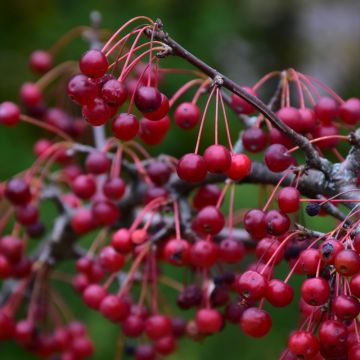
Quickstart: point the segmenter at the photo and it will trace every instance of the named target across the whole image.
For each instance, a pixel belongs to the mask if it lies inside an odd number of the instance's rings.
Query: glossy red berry
[[[313,359],[316,354],[318,353],[319,349],[319,342],[315,335],[307,331],[295,331],[289,336],[288,343],[288,347],[291,352],[298,358],[302,359],[307,360]]]
[[[168,182],[169,179],[172,172],[171,168],[170,167],[167,163],[163,161],[153,160],[149,165],[146,170],[148,175],[152,181],[155,185],[161,186]]]
[[[221,211],[215,206],[208,206],[203,208],[202,208],[196,216],[194,220],[194,226],[195,230],[202,234],[208,234],[215,235],[219,233],[223,228],[225,224],[225,218]]]
[[[164,259],[173,265],[177,266],[181,266],[185,265],[189,262],[190,256],[190,245],[186,240],[182,239],[170,239],[166,244],[164,248]]]
[[[96,284],[92,284],[87,287],[82,294],[85,304],[89,306],[90,308],[97,309],[99,308],[101,303],[103,300],[107,295],[107,291],[101,286]]]
[[[291,165],[293,161],[292,157],[288,154],[287,149],[286,147],[280,144],[274,144],[269,146],[265,152],[265,154],[264,159],[267,166],[271,171],[276,172],[281,172],[285,170]]]
[[[174,118],[175,122],[180,128],[185,129],[185,130],[194,128],[197,124],[200,119],[201,113],[199,108],[197,105],[190,102],[184,102],[177,106],[177,107],[174,114]]]
[[[85,165],[87,172],[92,174],[99,175],[103,174],[109,171],[111,166],[111,161],[108,156],[104,153],[99,151],[94,151],[89,154],[86,159],[85,164]]]
[[[138,120],[134,115],[126,113],[121,113],[113,120],[112,125],[112,131],[115,137],[121,140],[126,141],[132,140],[137,134],[138,134],[140,125]]]
[[[267,286],[265,296],[268,302],[272,305],[276,307],[284,307],[290,304],[292,301],[294,294],[293,290],[289,284],[277,279],[273,279],[269,281]]]
[[[31,195],[29,186],[23,179],[19,178],[14,178],[7,182],[5,190],[5,195],[8,199],[9,201],[15,205],[21,205],[25,204],[29,202],[31,198]]]
[[[339,132],[337,127],[333,125],[329,124],[331,125],[322,125],[315,128],[315,129],[312,133],[314,138],[320,138],[330,136],[335,136],[339,135]],[[335,147],[339,142],[339,139],[335,137],[336,138],[323,139],[321,140],[316,142],[316,145],[320,147],[320,148],[327,149]]]
[[[80,74],[74,76],[69,82],[67,88],[67,92],[69,97],[75,102],[81,105],[86,105],[92,103],[96,97],[98,93],[98,89],[96,83],[84,75]]]
[[[223,319],[221,314],[218,310],[212,309],[208,309],[204,308],[197,311],[195,319],[198,329],[201,333],[208,334],[212,334],[217,332],[220,331],[223,324]]]
[[[53,61],[52,55],[48,52],[44,50],[37,50],[32,53],[30,57],[29,62],[30,67],[33,72],[41,74],[45,73],[51,69]]]
[[[334,239],[328,239],[322,243],[320,247],[320,251],[321,257],[324,263],[329,264],[334,264],[335,259],[338,253],[344,249],[344,245]]]
[[[92,204],[92,213],[95,220],[98,224],[105,225],[113,225],[119,217],[120,213],[119,209],[116,204],[111,201],[107,200],[98,200]]]
[[[38,85],[34,84],[35,83],[26,82],[21,86],[20,91],[20,97],[22,102],[29,108],[35,108],[40,105],[43,101],[43,96],[41,91]]]
[[[245,254],[245,248],[242,242],[234,239],[228,238],[230,239],[224,239],[220,242],[219,247],[219,257],[221,261],[225,263],[232,264],[238,263],[241,261]]]
[[[347,337],[347,331],[346,326],[339,321],[335,320],[326,320],[320,325],[319,332],[319,339],[321,344],[323,345],[336,347],[345,344]]]
[[[300,193],[296,188],[292,187],[285,187],[279,191],[278,196],[278,204],[281,211],[285,213],[293,213],[298,211],[300,206]]]
[[[356,251],[350,249],[346,249],[341,251],[336,255],[334,264],[335,262],[336,271],[340,274],[344,276],[350,276],[356,274],[360,269],[360,257]]]
[[[317,306],[325,304],[328,300],[330,295],[330,288],[328,282],[322,278],[311,278],[305,280],[302,285],[301,289],[301,293],[302,297],[306,303],[313,306]]]
[[[252,209],[247,212],[244,217],[244,226],[247,231],[254,237],[258,239],[264,237],[266,233],[267,230],[266,213],[259,209]]]
[[[145,325],[145,332],[149,339],[154,340],[159,340],[159,339],[164,337],[170,335],[172,331],[172,327],[171,322],[169,318],[163,315],[153,315],[146,320]]]
[[[99,126],[104,124],[109,120],[112,115],[112,111],[108,104],[104,102],[104,100],[98,97],[93,100],[94,101],[83,106],[82,113],[86,121],[88,121],[90,125],[95,126]]]
[[[231,157],[231,164],[228,170],[227,169],[227,174],[230,179],[235,181],[239,181],[246,177],[250,174],[251,168],[251,161],[247,155],[243,154],[233,154]]]
[[[264,276],[259,273],[255,271],[250,270],[240,275],[240,276],[237,280],[236,285],[236,289],[239,294],[243,297],[251,301],[254,301],[264,298],[267,286],[267,281]]]
[[[276,210],[270,210],[266,215],[265,221],[266,219],[267,232],[270,234],[277,235],[281,235],[287,232],[290,226],[290,220],[288,216],[280,211]]]
[[[102,267],[106,270],[110,272],[117,272],[123,267],[125,260],[124,256],[120,253],[116,251],[113,247],[109,246],[105,246],[107,247],[102,248],[98,255],[99,257],[99,262]]]
[[[126,86],[121,82],[115,79],[108,79],[110,80],[106,81],[102,87],[101,92],[101,96],[104,101],[108,104],[112,106],[116,106],[118,107],[121,106],[127,99],[127,95],[128,97]]]
[[[84,199],[89,199],[95,194],[96,190],[96,183],[94,178],[90,175],[80,175],[76,177],[72,183],[72,189],[73,191],[79,198]]]
[[[122,329],[125,335],[131,337],[139,337],[143,332],[145,327],[145,323],[143,319],[140,316],[136,315],[130,315],[123,321],[122,325]]]
[[[9,101],[5,101],[0,104],[0,124],[8,126],[13,126],[17,124],[20,119],[20,112],[21,114],[19,107],[14,103]]]
[[[205,151],[203,155],[204,160],[208,171],[214,173],[221,173],[225,172],[230,168],[231,164],[231,156],[229,151],[222,145],[210,145]]]
[[[214,265],[218,258],[219,253],[218,248],[213,242],[204,240],[199,240],[191,247],[190,254],[190,261],[193,266],[203,268],[209,268]]]
[[[301,122],[301,132],[306,133],[310,133],[315,129],[316,125],[316,117],[314,111],[308,108],[299,108],[298,111],[300,116]]]
[[[251,127],[253,128],[246,129],[243,134],[243,139],[242,137],[244,148],[248,151],[255,153],[259,152],[265,149],[267,142],[267,137],[265,132],[261,129],[256,127]]]
[[[206,177],[207,171],[206,164],[202,156],[195,154],[189,153],[180,158],[177,167],[177,173],[180,178],[185,181],[192,182],[201,182]]]
[[[155,346],[155,348],[156,352],[162,355],[168,355],[172,353],[176,350],[176,345],[175,338],[172,336],[166,336],[156,341]]]
[[[319,261],[321,260],[320,253],[318,249],[307,249],[303,251],[302,251],[299,257],[299,266],[305,274],[312,275],[316,274],[317,269],[319,265]]]
[[[323,97],[319,99],[315,105],[314,110],[317,118],[324,124],[329,124],[338,114],[338,105],[335,100],[329,97]]]
[[[156,111],[161,106],[162,98],[160,91],[156,88],[151,86],[140,86],[135,92],[134,102],[139,111],[143,113],[152,112]]]
[[[282,107],[277,113],[277,115],[281,121],[297,132],[301,132],[302,130],[301,116],[300,115],[298,109],[297,109],[293,107]]]
[[[115,295],[106,295],[101,302],[99,309],[102,315],[114,322],[120,322],[127,318],[127,317],[130,312],[130,307],[129,303]]]
[[[346,321],[355,319],[358,315],[360,311],[360,305],[359,301],[355,297],[347,295],[339,295],[334,298],[332,306],[332,310],[338,319]]]
[[[105,74],[108,69],[108,62],[106,57],[100,50],[93,49],[86,52],[81,58],[79,64],[81,72],[85,75],[93,78],[97,78],[101,77]]]
[[[256,308],[252,307],[245,310],[241,316],[240,321],[240,326],[244,333],[248,335],[253,337],[258,338],[265,336],[270,330],[272,325],[272,321],[270,315],[266,311]]]
[[[210,205],[216,205],[221,194],[221,190],[217,185],[213,184],[206,184],[206,185],[199,187],[193,198],[193,206],[198,210]]]
[[[155,121],[160,120],[166,116],[168,115],[170,105],[167,96],[161,93],[161,103],[159,107],[154,111],[148,112],[143,113],[143,114],[147,119]]]
[[[118,177],[111,177],[106,180],[103,186],[103,192],[106,197],[113,200],[118,200],[122,198],[125,192],[126,188],[126,184],[124,180],[122,178]]]
[[[351,98],[347,100],[342,104],[341,105],[339,111],[340,118],[346,123],[350,125],[355,125],[360,119],[360,99],[356,98]]]
[[[170,120],[168,116],[164,116],[161,120],[154,121],[144,118],[140,121],[140,125],[139,136],[146,144],[151,145],[156,145],[162,142],[166,135],[170,127]]]

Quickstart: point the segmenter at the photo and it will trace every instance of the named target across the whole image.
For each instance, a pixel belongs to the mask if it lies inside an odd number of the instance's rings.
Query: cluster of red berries
[[[55,134],[58,139],[44,137],[36,141],[33,149],[37,158],[31,168],[0,185],[1,216],[0,223],[0,277],[10,288],[0,305],[0,340],[14,339],[26,349],[42,357],[58,354],[61,360],[79,360],[92,355],[93,346],[83,325],[60,313],[67,312],[66,302],[50,285],[51,279],[70,280],[56,268],[61,258],[77,254],[76,273],[70,281],[86,305],[120,327],[125,340],[125,352],[139,360],[152,360],[175,353],[179,339],[186,336],[198,340],[222,331],[227,324],[237,324],[245,334],[257,338],[265,336],[272,328],[272,318],[264,306],[287,307],[294,299],[294,290],[289,283],[294,274],[306,277],[302,283],[300,304],[301,322],[297,330],[291,333],[281,359],[360,360],[360,343],[357,318],[360,311],[360,236],[356,230],[359,223],[356,207],[333,230],[323,234],[302,230],[297,225],[303,210],[302,203],[307,203],[306,212],[310,217],[321,214],[325,205],[341,203],[343,193],[327,198],[304,198],[299,183],[306,169],[298,164],[294,154],[298,149],[289,137],[275,127],[253,105],[233,93],[227,102],[238,117],[246,120],[237,144],[232,144],[221,81],[208,79],[204,74],[184,70],[160,68],[155,52],[167,50],[164,44],[153,38],[148,42],[140,43],[141,36],[147,31],[156,31],[160,25],[143,16],[130,21],[117,31],[102,48],[89,50],[81,58],[79,67],[53,66],[53,54],[49,51],[35,51],[30,57],[30,66],[37,74],[47,73],[35,83],[25,83],[20,90],[23,111],[14,103],[7,101],[0,104],[0,124],[12,126],[25,121]],[[291,69],[268,74],[252,87],[242,87],[251,96],[259,98],[259,88],[272,77],[279,76],[282,86],[276,116],[290,129],[305,136],[319,153],[328,148],[342,162],[342,156],[336,147],[340,140],[349,140],[342,132],[358,124],[360,117],[360,101],[357,97],[345,101],[317,80]],[[263,151],[266,174],[278,180],[263,208],[236,207],[236,193],[238,182],[251,181],[253,165],[250,154]],[[169,130],[172,116],[176,125],[184,130],[193,129],[200,123],[195,151],[177,159],[167,155],[152,157],[137,139],[148,145],[160,144]],[[53,100],[45,97],[47,85],[60,75],[67,81],[67,93],[74,102],[82,107],[82,118],[67,106],[47,107]],[[41,201],[51,198],[59,206],[64,225],[47,232],[40,217]],[[169,98],[159,88],[164,75],[179,72],[196,75]],[[199,155],[199,147],[211,99],[215,99],[215,141]],[[165,286],[175,290],[178,310],[189,312],[187,318],[170,314],[160,291]],[[285,261],[289,264],[290,270],[285,279],[274,277],[276,266]],[[93,239],[88,249],[77,250],[74,243],[84,234]],[[228,146],[220,144],[218,132],[220,114],[224,120]],[[194,86],[198,86],[192,101],[176,102]],[[90,129],[94,134],[95,146],[79,142]],[[147,23],[119,36],[126,27],[140,19]],[[28,240],[44,236],[46,240],[33,251]],[[208,98],[203,110],[197,101],[204,93]],[[298,101],[290,93],[292,85],[297,89]],[[223,186],[207,183],[207,179],[223,182]],[[106,135],[109,120],[112,137]],[[284,187],[285,181],[290,175],[293,180]],[[59,92],[66,91],[59,81]],[[243,266],[244,256],[250,260]],[[148,54],[149,63],[142,61]],[[249,155],[237,151],[243,148]]]

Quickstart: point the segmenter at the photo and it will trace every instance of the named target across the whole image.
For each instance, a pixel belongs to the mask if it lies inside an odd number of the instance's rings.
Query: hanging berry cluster
[[[0,184],[0,276],[3,286],[0,295],[0,341],[14,339],[19,345],[41,357],[56,355],[62,360],[83,359],[93,355],[94,347],[85,326],[76,319],[56,283],[60,281],[71,284],[87,306],[119,326],[119,350],[139,360],[153,360],[175,353],[182,336],[198,341],[221,331],[230,324],[236,324],[248,336],[259,338],[268,334],[272,326],[271,307],[285,307],[294,301],[293,277],[301,277],[300,320],[296,330],[290,333],[286,348],[278,359],[360,359],[360,345],[358,316],[360,311],[360,231],[358,176],[360,172],[360,133],[355,129],[360,120],[360,100],[356,97],[345,100],[315,78],[290,69],[268,73],[253,86],[239,86],[188,52],[164,32],[160,22],[140,16],[128,21],[111,36],[96,26],[75,28],[47,51],[37,50],[30,57],[31,70],[42,75],[36,82],[22,84],[20,91],[21,106],[9,101],[0,104],[0,124],[8,127],[27,123],[42,128],[41,137],[34,144],[35,161],[29,168]],[[193,151],[178,159],[168,154],[150,155],[148,147],[165,142],[167,133],[174,127],[198,131]],[[55,55],[78,34],[88,39],[90,48],[81,58],[79,63],[71,61],[55,65]],[[190,78],[170,97],[163,92],[163,81],[175,74]],[[175,55],[194,65],[196,70],[162,67],[162,60],[169,55]],[[315,216],[327,216],[332,227],[325,233],[306,227],[304,222]],[[242,191],[244,183],[257,185],[260,205],[252,209]],[[58,212],[50,229],[45,224],[48,216],[42,208],[45,202],[55,203]],[[213,144],[201,150],[201,141],[208,122],[214,123]],[[76,274],[66,273],[58,267],[65,259],[74,259]],[[267,105],[262,101],[262,88],[278,83]],[[287,275],[273,272],[282,263],[288,263]],[[229,119],[241,124],[242,130],[234,135]],[[176,304],[170,304],[165,288],[176,293]],[[219,129],[225,128],[226,139],[222,139]]]

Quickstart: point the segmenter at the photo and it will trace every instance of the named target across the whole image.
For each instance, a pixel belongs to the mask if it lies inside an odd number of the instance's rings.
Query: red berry
[[[126,101],[127,97],[127,90],[125,85],[121,82],[115,79],[108,79],[110,80],[106,81],[102,87],[101,92],[101,96],[103,100],[110,105],[119,107],[120,106]]]
[[[149,339],[154,340],[159,340],[159,339],[171,334],[172,330],[171,322],[169,318],[163,315],[153,315],[146,320],[145,325],[145,332]]]
[[[108,62],[106,56],[99,50],[93,49],[88,51],[81,57],[80,62],[80,69],[83,74],[90,77],[96,78],[100,78],[105,74],[108,69]]]
[[[109,120],[112,115],[112,111],[108,104],[105,103],[103,99],[97,97],[93,100],[94,101],[83,106],[82,113],[84,117],[89,123],[90,125],[95,126],[99,126],[104,124]]]
[[[291,213],[296,212],[299,210],[300,204],[300,193],[296,188],[292,187],[285,187],[279,191],[278,196],[278,202],[280,210],[284,212],[285,213]]]
[[[9,101],[6,101],[0,104],[0,124],[2,124],[8,126],[13,126],[17,124],[20,119],[20,110],[18,106],[14,103]]]
[[[256,308],[252,307],[245,310],[241,316],[240,321],[240,326],[244,333],[248,335],[253,337],[258,338],[265,336],[270,330],[272,325],[272,321],[270,315],[266,311]]]
[[[81,105],[86,105],[92,103],[96,97],[98,93],[98,89],[96,83],[84,75],[80,74],[74,76],[69,82],[67,88],[67,92],[69,97],[75,102]]]
[[[219,233],[223,228],[225,224],[225,218],[219,209],[215,206],[208,206],[201,209],[194,219],[195,229],[197,231],[201,234],[208,234],[215,235]]]
[[[319,99],[315,105],[314,110],[317,117],[323,124],[329,124],[338,114],[338,105],[334,99],[327,97],[323,97]]]
[[[221,330],[223,323],[223,321],[222,316],[220,312],[214,309],[205,309],[205,308],[197,311],[195,319],[198,329],[201,333],[208,334],[212,334],[217,332]]]
[[[230,168],[231,164],[231,157],[230,153],[224,146],[220,145],[210,145],[205,151],[203,157],[208,171],[214,173],[221,173],[226,172]]]
[[[291,303],[294,295],[293,289],[286,283],[280,280],[276,279],[270,280],[266,289],[266,295],[265,293],[266,298],[270,304],[276,307],[285,307]]]
[[[201,113],[199,107],[195,104],[188,102],[184,102],[180,104],[179,104],[176,109],[174,114],[174,118],[175,122],[180,128],[185,129],[185,130],[194,128],[197,124],[200,119]]]
[[[108,200],[98,200],[92,204],[92,213],[94,218],[98,224],[103,225],[113,225],[119,217],[120,213],[119,209],[116,204]]]
[[[281,121],[297,132],[301,132],[302,130],[302,126],[301,117],[299,113],[298,109],[297,109],[293,107],[282,107],[277,113],[277,115]]]
[[[292,157],[288,153],[286,147],[280,144],[273,144],[268,147],[265,153],[264,159],[267,166],[271,171],[276,172],[281,172],[285,170],[291,165],[293,161]]]
[[[312,333],[305,331],[294,331],[290,336],[288,340],[288,347],[291,352],[298,358],[302,359],[307,360],[313,359],[316,354],[318,353],[319,349],[319,344],[318,340]]]
[[[243,154],[233,154],[231,158],[231,163],[230,167],[227,171],[227,174],[230,179],[235,181],[239,181],[246,177],[250,174],[251,168],[251,161],[247,155]]]
[[[152,112],[156,111],[161,106],[162,98],[160,91],[156,88],[151,86],[140,86],[135,92],[134,102],[139,111],[143,113]]]
[[[47,72],[47,71],[51,69],[53,60],[52,56],[49,52],[42,50],[35,50],[31,55],[29,61],[30,68],[31,68],[33,72],[42,74]]]
[[[264,297],[267,286],[267,281],[264,276],[259,273],[255,271],[250,270],[240,275],[241,276],[237,279],[236,288],[237,292],[243,297],[251,301],[255,301],[260,299]]]
[[[209,268],[214,265],[217,260],[218,256],[218,247],[213,242],[204,240],[200,240],[194,243],[191,248],[190,253],[190,261],[193,266],[203,268]]]
[[[12,204],[17,205],[21,205],[25,204],[29,202],[31,198],[31,195],[29,186],[23,179],[17,178],[13,178],[7,182],[5,190],[5,195]]]
[[[111,177],[106,180],[103,186],[103,191],[104,195],[110,199],[114,200],[118,200],[122,198],[125,192],[126,187],[126,183],[125,182],[122,178],[118,177]]]
[[[339,135],[339,133],[338,128],[334,125],[329,124],[331,125],[323,125],[316,127],[314,131],[313,132],[313,137],[317,139],[318,138],[320,138],[328,136]],[[316,142],[316,145],[322,148],[326,149],[334,147],[339,143],[339,139],[335,138],[332,138],[328,139],[324,139]]]
[[[319,332],[319,339],[321,344],[326,346],[330,346],[334,347],[345,344],[347,337],[347,331],[346,326],[339,321],[335,320],[326,320],[320,325]]]
[[[221,194],[221,190],[217,185],[211,184],[206,184],[206,185],[199,187],[199,188],[195,194],[193,200],[193,206],[198,210],[210,205],[216,205]]]
[[[246,150],[254,153],[259,152],[265,149],[267,142],[267,137],[265,133],[262,129],[256,127],[252,127],[244,131],[242,141],[243,139],[243,145]]]
[[[107,296],[107,292],[104,287],[101,286],[96,284],[92,284],[87,287],[84,291],[82,296],[85,303],[87,305],[91,308],[95,309],[99,308],[101,303],[106,296]]]
[[[174,352],[176,348],[176,344],[175,339],[173,336],[166,336],[156,341],[155,346],[155,348],[156,352],[162,355],[168,355]]]
[[[301,120],[301,132],[306,133],[310,133],[315,129],[316,125],[316,117],[314,111],[308,108],[301,108],[298,110]]]
[[[190,153],[183,156],[179,161],[177,167],[177,173],[180,178],[185,181],[192,182],[201,182],[206,177],[207,171],[206,164],[202,156],[195,154]]]
[[[336,271],[340,274],[344,276],[351,276],[359,272],[360,268],[360,257],[355,251],[350,249],[340,251],[336,256],[335,259],[335,263]]]
[[[125,260],[124,256],[116,251],[113,247],[109,246],[105,246],[107,247],[102,248],[98,255],[99,257],[99,262],[102,267],[106,270],[110,272],[117,272],[123,267]]]
[[[170,105],[167,96],[161,93],[161,103],[158,109],[154,111],[143,113],[143,114],[147,119],[155,121],[160,120],[166,116],[167,115],[168,115]]]
[[[145,326],[144,320],[139,316],[137,315],[130,315],[123,321],[122,325],[122,329],[125,335],[131,337],[138,337],[143,333]]]
[[[168,116],[166,116],[159,120],[154,121],[144,118],[140,121],[140,127],[139,136],[146,144],[151,145],[156,145],[162,142],[166,135],[170,127],[170,120]]]
[[[339,295],[334,298],[332,306],[332,310],[338,319],[346,321],[355,319],[358,315],[360,311],[360,306],[359,302],[356,297],[345,295]]]
[[[139,131],[139,121],[134,115],[126,113],[121,113],[113,120],[112,127],[112,131],[115,137],[121,140],[126,141],[132,140],[138,133]]]
[[[245,254],[245,248],[242,242],[234,239],[224,239],[220,242],[219,247],[219,259],[225,263],[232,264],[239,263]]]
[[[72,189],[73,191],[79,198],[84,199],[89,199],[95,194],[96,190],[96,183],[94,178],[90,175],[80,175],[76,177],[72,183]]]
[[[258,238],[262,238],[266,233],[266,225],[267,227],[266,220],[266,213],[259,209],[252,209],[247,212],[244,217],[244,226],[247,231],[254,237],[258,239]]]
[[[164,256],[165,260],[172,264],[176,266],[181,266],[185,265],[189,262],[190,256],[190,245],[186,240],[180,239],[170,239],[166,244],[164,248]]]
[[[98,175],[103,174],[109,171],[111,166],[111,161],[105,153],[98,151],[94,151],[89,154],[86,159],[85,164],[85,165],[87,172],[93,174]]]
[[[341,119],[346,123],[351,125],[355,125],[360,119],[360,99],[356,98],[351,98],[347,100],[342,104],[341,103],[339,114]]]
[[[306,303],[313,306],[317,306],[325,304],[328,300],[330,295],[330,288],[328,282],[322,278],[311,278],[305,280],[302,285],[301,289],[301,293],[302,297]]]
[[[101,302],[99,309],[102,315],[114,322],[120,322],[127,318],[127,317],[130,312],[130,306],[128,302],[123,300],[115,295],[107,295]]]
[[[281,235],[287,232],[290,226],[290,221],[289,217],[285,214],[277,210],[270,210],[266,215],[267,230],[269,234],[277,235]]]

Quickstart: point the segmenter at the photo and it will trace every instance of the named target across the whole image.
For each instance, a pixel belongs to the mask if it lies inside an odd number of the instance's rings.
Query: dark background
[[[359,77],[360,3],[356,1],[245,0],[215,1],[197,0],[193,1],[139,0],[124,1],[106,0],[99,1],[53,0],[0,0],[0,101],[8,99],[16,100],[18,89],[22,82],[35,79],[26,66],[29,52],[38,48],[47,48],[63,34],[74,26],[88,24],[89,12],[95,8],[103,13],[103,26],[114,30],[130,18],[139,15],[146,15],[153,18],[160,17],[171,35],[191,51],[242,84],[251,85],[265,73],[277,69],[292,67],[315,76],[344,96],[360,95]],[[280,351],[284,347],[289,330],[296,326],[297,302],[284,310],[272,310],[274,323],[271,333],[262,340],[254,340],[243,336],[236,326],[230,326],[219,335],[207,339],[200,345],[187,340],[181,343],[180,349],[171,359],[245,359],[276,359]],[[30,150],[37,131],[25,124],[14,129],[0,128],[0,182],[29,166],[35,160]],[[64,290],[72,298],[71,302],[75,315],[89,324],[91,333],[97,345],[96,359],[113,359],[118,328],[109,324],[94,312],[87,311],[69,288]],[[177,156],[193,148],[196,134],[186,135],[173,129],[164,145],[155,149],[155,153],[166,151]],[[12,344],[0,343],[0,359],[8,360],[33,358]],[[86,48],[86,44],[78,39],[62,53],[57,61],[64,59],[77,59]],[[256,190],[252,187],[242,187],[238,200],[250,207],[256,196]],[[182,81],[179,76],[166,82],[166,87],[171,94]],[[314,224],[319,229],[329,226],[329,220],[324,219]],[[211,141],[212,131],[207,129],[205,142]],[[232,124],[233,132],[237,129],[237,124]],[[185,136],[192,136],[192,141],[188,140]],[[187,66],[180,62],[174,62],[182,66]]]

